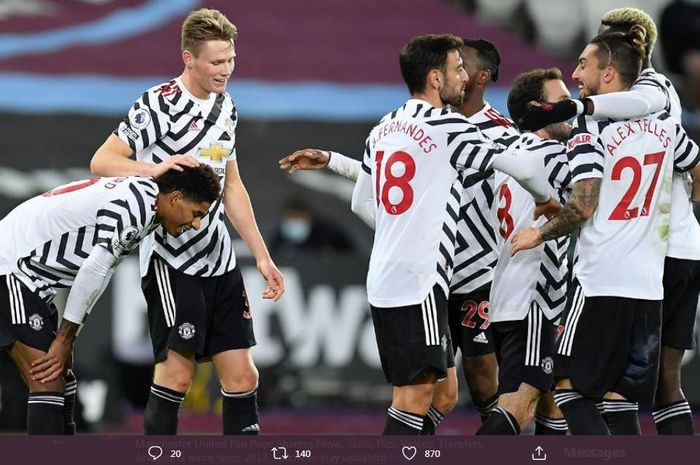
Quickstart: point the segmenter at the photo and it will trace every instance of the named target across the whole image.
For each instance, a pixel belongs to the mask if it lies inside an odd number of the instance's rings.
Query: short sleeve
[[[127,144],[135,152],[141,151],[162,138],[170,130],[170,118],[169,114],[170,104],[159,90],[148,90],[131,107],[126,117],[119,124],[114,134]]]
[[[127,255],[133,251],[139,243],[153,229],[155,218],[155,202],[157,194],[157,189],[154,182],[146,179],[133,178],[135,181],[129,181],[128,192],[123,199],[111,200],[98,211],[95,233],[96,237],[95,244],[104,247],[116,258]]]
[[[599,138],[597,123],[582,116],[577,121],[567,145],[567,156],[571,174],[571,183],[573,184],[581,180],[593,178],[602,178],[604,173],[604,153]]]

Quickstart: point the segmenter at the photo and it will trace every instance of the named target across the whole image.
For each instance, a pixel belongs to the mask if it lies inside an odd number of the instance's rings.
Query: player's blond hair
[[[237,28],[219,11],[215,9],[202,8],[192,12],[183,23],[181,33],[181,46],[183,51],[190,51],[195,57],[198,56],[202,43],[212,40],[220,40],[235,43],[238,36]]]
[[[646,41],[644,45],[645,55],[645,59],[650,60],[658,35],[656,24],[650,15],[644,11],[640,9],[629,7],[613,9],[604,14],[601,20],[601,24],[612,28],[616,30],[624,29],[628,30],[633,26],[641,26],[646,32]]]

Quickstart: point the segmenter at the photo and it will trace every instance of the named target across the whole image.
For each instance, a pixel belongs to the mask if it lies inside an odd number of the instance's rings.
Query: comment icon
[[[154,461],[158,460],[162,455],[163,454],[163,450],[159,445],[149,446],[147,453],[152,459]]]

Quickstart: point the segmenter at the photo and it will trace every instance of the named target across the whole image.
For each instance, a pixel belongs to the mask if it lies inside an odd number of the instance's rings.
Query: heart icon
[[[405,458],[410,461],[414,458],[417,452],[417,450],[415,446],[404,446],[402,449],[402,453]]]

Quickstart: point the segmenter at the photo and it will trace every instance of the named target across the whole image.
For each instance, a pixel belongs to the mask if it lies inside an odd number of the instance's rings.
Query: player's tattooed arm
[[[591,217],[597,208],[601,182],[601,178],[593,178],[579,181],[574,184],[571,196],[569,200],[562,209],[559,216],[543,225],[540,229],[541,238],[544,242],[570,233],[580,226],[584,222]]]
[[[523,228],[515,232],[510,240],[512,245],[510,255],[513,256],[520,251],[531,249],[538,246],[544,242],[570,233],[591,217],[597,208],[601,179],[586,179],[575,183],[569,200],[564,206],[558,216],[545,224],[541,228],[533,227]]]

